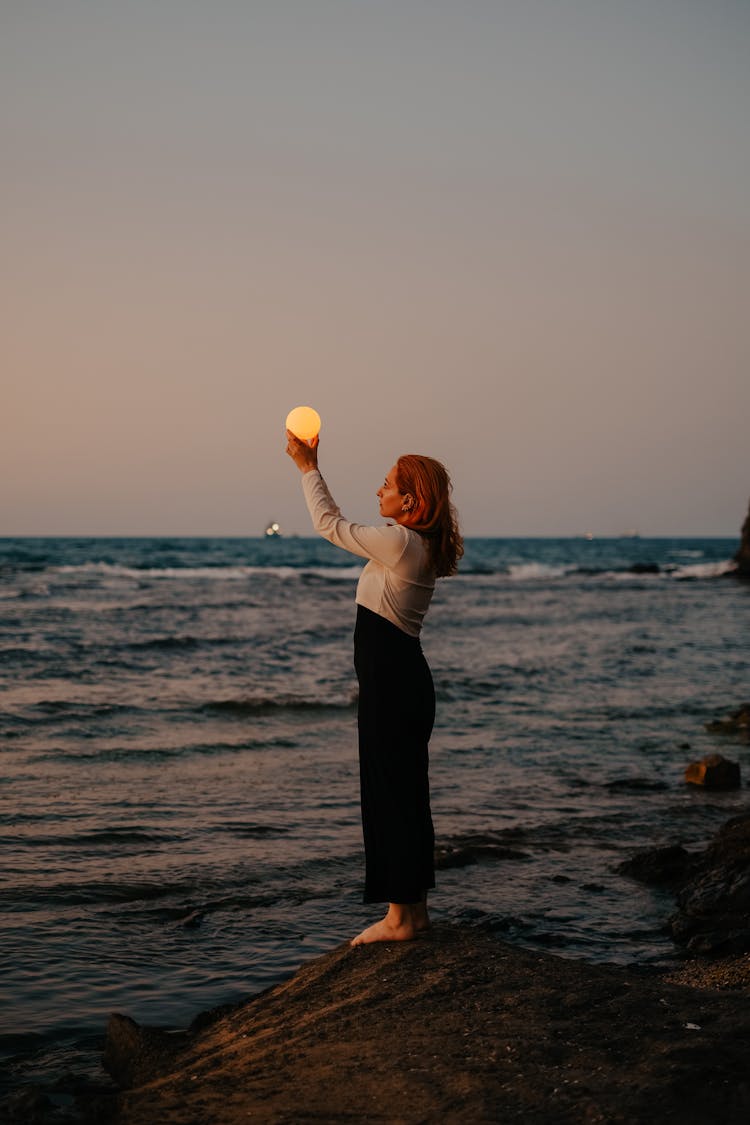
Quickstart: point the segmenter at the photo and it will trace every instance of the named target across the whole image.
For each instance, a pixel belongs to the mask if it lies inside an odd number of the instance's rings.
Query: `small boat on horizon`
[[[265,528],[265,537],[282,537],[282,532],[279,523],[275,521],[270,521]]]

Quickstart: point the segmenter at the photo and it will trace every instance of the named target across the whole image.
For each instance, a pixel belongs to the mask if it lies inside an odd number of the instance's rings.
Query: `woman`
[[[353,524],[343,518],[318,470],[318,437],[308,444],[287,430],[287,451],[303,475],[303,490],[315,530],[335,545],[369,560],[359,579],[356,597],[355,666],[359,683],[358,721],[362,817],[366,864],[364,902],[389,902],[387,915],[353,939],[352,945],[381,941],[411,940],[428,927],[427,893],[434,885],[434,836],[430,810],[428,776],[428,744],[434,720],[435,700],[432,679],[418,637],[434,590],[436,577],[454,574],[464,550],[450,496],[451,484],[444,466],[429,457],[403,455],[390,470],[378,492],[381,517],[395,522],[375,527]]]

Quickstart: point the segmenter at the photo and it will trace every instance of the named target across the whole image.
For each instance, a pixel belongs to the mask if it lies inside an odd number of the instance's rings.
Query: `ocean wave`
[[[10,715],[14,720],[24,722],[56,721],[57,719],[82,718],[86,719],[108,717],[116,715],[126,716],[141,709],[129,704],[120,704],[105,702],[87,703],[83,701],[66,699],[40,699],[26,705],[26,709],[31,715],[17,714]]]
[[[124,826],[120,827],[113,826],[70,834],[20,836],[16,834],[9,836],[0,836],[0,844],[18,847],[108,847],[112,845],[158,845],[184,840],[184,835],[160,830],[144,829]]]
[[[356,700],[354,694],[348,698],[322,698],[280,693],[276,695],[265,695],[249,696],[204,702],[197,706],[196,711],[203,713],[221,713],[241,715],[277,712],[281,710],[288,711],[314,711],[349,710],[353,708]]]
[[[42,660],[49,658],[50,650],[36,646],[31,645],[27,646],[16,646],[5,648],[0,647],[0,657],[7,666],[14,665],[36,665]]]
[[[133,641],[121,646],[121,651],[141,652],[148,651],[176,651],[207,647],[218,647],[237,644],[236,639],[231,637],[208,637],[202,638],[187,634],[177,634],[158,637],[140,641]],[[119,661],[112,661],[113,664]]]
[[[674,563],[660,564],[653,562],[634,562],[620,567],[614,566],[606,567],[556,566],[533,562],[508,566],[507,576],[515,581],[524,581],[561,578],[584,577],[600,580],[625,581],[635,578],[641,579],[708,580],[731,574],[736,568],[735,561],[728,559],[719,561],[681,565]]]
[[[359,579],[363,567],[359,563],[336,566],[306,565],[240,565],[139,567],[98,561],[51,567],[45,571],[51,582],[62,576],[83,581],[99,578],[104,587],[125,581],[137,583],[180,581],[241,583],[261,579],[297,583],[350,583]],[[603,561],[601,565],[576,562],[551,562],[535,559],[507,563],[499,558],[490,562],[465,563],[459,570],[457,580],[501,579],[521,583],[585,578],[619,581],[635,576],[680,579],[710,579],[732,573],[736,564],[730,559],[709,562],[681,563],[678,558],[699,558],[705,554],[700,551],[669,552],[673,560]],[[47,587],[32,590],[5,590],[1,595],[7,599],[49,595]]]
[[[186,896],[194,891],[195,883],[193,878],[183,878],[182,880],[121,882],[105,880],[74,883],[68,882],[46,883],[41,897],[39,886],[19,884],[4,891],[4,901],[8,906],[19,905],[25,908],[28,903],[38,904],[42,901],[47,909],[54,905],[71,906],[101,903],[132,903],[144,901],[152,901],[182,894]]]
[[[524,581],[564,577],[578,569],[573,565],[555,565],[531,561],[526,563],[510,564],[507,569],[508,576],[515,581]]]
[[[669,784],[662,779],[642,776],[633,776],[614,779],[604,783],[604,787],[611,792],[630,792],[634,793],[649,792],[659,792],[669,789]]]
[[[146,578],[161,580],[180,579],[243,581],[260,575],[274,577],[282,580],[297,579],[310,576],[326,580],[350,580],[360,577],[362,565],[330,566],[273,566],[251,565],[187,567],[133,567],[103,562],[88,562],[82,564],[61,566],[50,568],[50,573],[69,575],[97,575],[107,578],[123,578],[139,580]]]
[[[634,562],[621,565],[606,565],[554,564],[531,560],[523,563],[512,563],[492,569],[488,567],[463,569],[459,572],[458,578],[498,578],[518,582],[534,582],[550,580],[577,578],[586,578],[598,580],[616,580],[633,578],[635,576],[667,575],[672,569],[676,569],[676,563],[663,567],[654,562]]]
[[[688,565],[678,567],[670,572],[671,577],[678,580],[693,579],[708,579],[720,577],[730,574],[736,569],[736,564],[732,559],[722,561]]]
[[[225,821],[212,827],[212,831],[224,832],[246,838],[261,839],[289,834],[290,827],[282,825],[268,825],[243,822]]]
[[[508,846],[507,839],[502,833],[488,833],[454,835],[438,842],[435,851],[435,867],[439,870],[469,866],[482,861],[501,861],[506,860],[521,861],[530,859],[529,853]]]
[[[245,739],[237,743],[220,742],[202,743],[171,747],[118,747],[106,749],[97,748],[91,751],[72,751],[64,749],[54,749],[35,755],[32,760],[36,762],[62,762],[66,764],[77,763],[87,764],[105,762],[131,762],[168,761],[178,758],[197,756],[213,756],[246,753],[250,751],[261,751],[271,748],[294,748],[297,744],[294,740],[280,736],[257,740]]]

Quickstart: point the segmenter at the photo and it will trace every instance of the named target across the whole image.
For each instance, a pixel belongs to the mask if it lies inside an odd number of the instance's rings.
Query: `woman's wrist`
[[[287,446],[286,451],[302,474],[310,472],[318,469],[318,456],[317,451],[319,440],[316,436],[309,444],[298,439],[291,431],[287,429]]]

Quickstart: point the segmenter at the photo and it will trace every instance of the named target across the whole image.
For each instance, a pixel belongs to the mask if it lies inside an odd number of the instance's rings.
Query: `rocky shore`
[[[591,964],[511,947],[479,929],[438,926],[423,940],[395,945],[342,946],[300,969],[289,981],[233,1009],[204,1015],[181,1039],[142,1030],[123,1017],[114,1017],[109,1029],[107,1067],[125,1087],[116,1107],[119,1125],[150,1125],[154,1123],[365,1121],[412,1122],[449,1121],[746,1123],[750,1116],[750,813],[730,820],[704,854],[687,856],[670,870],[677,895],[677,910],[669,922],[675,939],[698,953],[723,952],[720,958],[692,957],[670,974]]]
[[[201,1014],[187,1031],[178,1034],[140,1027],[125,1015],[112,1016],[104,1062],[119,1091],[81,1094],[69,1117],[32,1096],[4,1108],[8,1122],[114,1122],[121,1125],[231,1125],[251,1121],[296,1125],[307,1122],[432,1122],[615,1123],[746,1124],[750,1116],[750,812],[729,821],[704,853],[687,853],[677,847],[636,854],[622,869],[623,876],[674,885],[677,909],[668,923],[677,942],[687,947],[683,963],[669,972],[589,963],[509,946],[484,929],[439,925],[418,941],[389,945],[341,946],[303,966],[291,979],[238,1005]]]
[[[438,927],[429,939],[397,945],[343,946],[305,966],[289,981],[196,1029],[179,1044],[145,1036],[135,1053],[138,1031],[129,1027],[121,1077],[134,1085],[120,1097],[117,1120],[123,1125],[200,1123],[351,1121],[426,1122],[746,1122],[750,1117],[750,1032],[747,967],[723,987],[685,968],[680,982],[624,968],[592,965],[511,947],[480,931]],[[118,1066],[116,1043],[121,1032],[116,1019],[110,1038],[110,1065]]]

